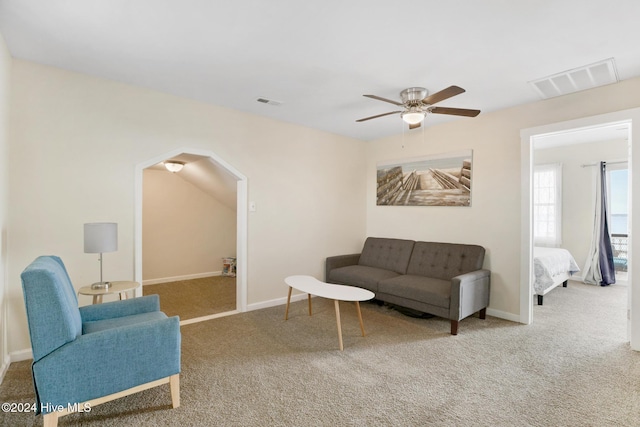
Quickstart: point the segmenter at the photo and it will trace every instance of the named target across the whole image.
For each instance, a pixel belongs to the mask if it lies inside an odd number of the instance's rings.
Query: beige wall
[[[628,142],[624,140],[617,140],[591,143],[585,143],[545,149],[534,150],[534,164],[562,163],[562,247],[570,251],[581,269],[585,266],[590,246],[593,229],[593,214],[595,202],[595,180],[598,167],[582,167],[583,164],[592,164],[601,161],[616,161],[628,159]]]
[[[7,234],[8,212],[8,153],[9,102],[10,74],[12,60],[1,34],[0,37],[0,382],[9,358],[6,344],[7,322],[6,314],[7,270]]]
[[[521,169],[520,130],[640,106],[640,77],[613,85],[494,112],[485,112],[473,119],[461,118],[449,123],[411,132],[399,136],[373,141],[368,145],[367,168],[367,235],[390,236],[413,239],[480,244],[488,249],[484,267],[492,269],[492,287],[490,309],[493,313],[517,320],[520,312],[521,194]],[[376,162],[394,159],[465,150],[473,149],[473,183],[472,206],[467,208],[443,207],[400,207],[376,206]]]
[[[181,177],[179,173],[175,174],[167,171],[148,169],[143,173],[143,277],[145,281],[219,272],[222,270],[222,257],[236,256],[236,212]]]
[[[98,271],[94,256],[82,253],[82,223],[96,221],[119,222],[120,249],[105,261],[105,273],[116,280],[133,278],[134,166],[182,146],[211,151],[248,177],[249,199],[255,202],[258,210],[249,214],[248,295],[249,305],[285,296],[284,277],[290,274],[313,274],[321,277],[325,256],[358,251],[366,235],[481,244],[487,248],[486,267],[493,271],[491,311],[509,318],[518,316],[520,300],[521,170],[520,130],[639,106],[640,82],[638,78],[593,90],[494,112],[486,112],[473,119],[461,118],[453,122],[367,143],[146,90],[14,59],[12,69],[10,180],[9,281],[8,293],[9,351],[18,351],[30,347],[18,274],[34,257],[47,252],[62,256],[77,287],[93,282]],[[411,207],[375,207],[375,166],[378,161],[463,150],[472,148],[474,159],[472,208]]]
[[[213,152],[248,178],[249,200],[255,201],[258,210],[248,215],[248,304],[286,297],[285,277],[292,274],[309,274],[322,277],[325,256],[357,251],[365,234],[364,142],[144,89],[14,59],[12,73],[11,179],[9,247],[9,352],[30,348],[19,278],[20,272],[39,254],[56,254],[63,257],[76,288],[95,281],[98,270],[95,255],[83,254],[82,224],[86,222],[111,221],[119,223],[119,251],[105,255],[105,275],[114,280],[134,278],[134,202],[135,166],[182,147]]]

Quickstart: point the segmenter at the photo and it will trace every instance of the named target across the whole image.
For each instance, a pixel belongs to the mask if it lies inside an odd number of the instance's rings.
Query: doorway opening
[[[594,225],[597,182],[601,161],[605,163],[603,167],[606,172],[606,208],[610,241],[616,267],[616,284],[626,284],[628,259],[627,244],[629,236],[627,224],[628,213],[627,192],[629,187],[627,167],[630,150],[630,123],[613,123],[581,129],[573,129],[548,135],[537,135],[533,137],[533,210],[532,214],[534,257],[534,288],[538,290],[543,287],[539,281],[547,279],[542,270],[546,269],[551,273],[559,273],[551,255],[559,250],[547,248],[558,248],[569,253],[577,264],[572,267],[573,274],[560,276],[560,280],[594,283],[592,261],[594,249],[599,246],[594,244]]]
[[[619,125],[626,126],[629,140],[629,152],[627,156],[629,171],[629,190],[633,187],[640,187],[640,150],[634,150],[640,143],[640,139],[631,132],[632,123],[640,123],[640,108],[627,110],[526,129],[521,130],[521,163],[522,167],[521,232],[520,322],[526,324],[532,323],[533,317],[533,298],[532,285],[534,278],[533,266],[532,187],[532,180],[534,161],[534,148],[538,138],[603,127],[607,125]],[[640,206],[637,199],[632,199],[633,192],[629,191],[629,199],[627,252],[628,262],[627,266],[628,282],[627,290],[628,324],[627,333],[632,349],[640,351],[640,290],[633,289],[640,285],[635,285],[632,279],[634,268],[633,253],[640,252],[640,241],[633,238],[634,223],[640,223]]]
[[[247,284],[246,279],[247,218],[246,214],[247,178],[212,152],[192,149],[180,149],[161,155],[136,166],[135,223],[135,280],[144,285],[144,293],[158,293],[173,313],[180,315],[182,325],[206,320],[246,311]],[[169,160],[184,165],[180,171],[170,171],[164,166]],[[235,268],[230,270],[228,264],[231,257],[235,260]],[[143,295],[143,291],[139,290],[135,296]]]

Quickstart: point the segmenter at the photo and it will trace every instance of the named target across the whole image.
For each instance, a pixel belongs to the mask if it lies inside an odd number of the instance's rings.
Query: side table
[[[129,281],[112,281],[110,286],[107,288],[92,289],[91,285],[82,287],[78,290],[78,294],[93,296],[93,304],[101,304],[104,295],[109,295],[118,293],[120,300],[124,300],[128,298],[127,293],[128,291],[132,291],[140,286],[139,282]]]

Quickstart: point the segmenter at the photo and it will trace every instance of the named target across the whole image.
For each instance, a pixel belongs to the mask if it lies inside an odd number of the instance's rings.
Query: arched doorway
[[[246,264],[247,254],[247,178],[232,166],[212,152],[204,150],[182,148],[158,156],[136,165],[135,178],[135,230],[134,234],[135,258],[135,280],[142,284],[144,278],[142,265],[143,255],[143,181],[144,171],[166,160],[191,157],[206,158],[212,168],[217,168],[235,181],[236,189],[236,248],[237,252],[236,287],[236,309],[229,312],[214,314],[187,320],[180,322],[184,324],[192,323],[226,315],[246,311],[247,303],[247,268]],[[136,290],[136,296],[142,296],[142,289]],[[206,180],[206,176],[200,178]]]

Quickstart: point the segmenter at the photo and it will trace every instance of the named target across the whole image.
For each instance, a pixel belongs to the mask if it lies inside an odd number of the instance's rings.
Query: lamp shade
[[[84,223],[84,253],[99,253],[112,252],[117,250],[117,223]]]

